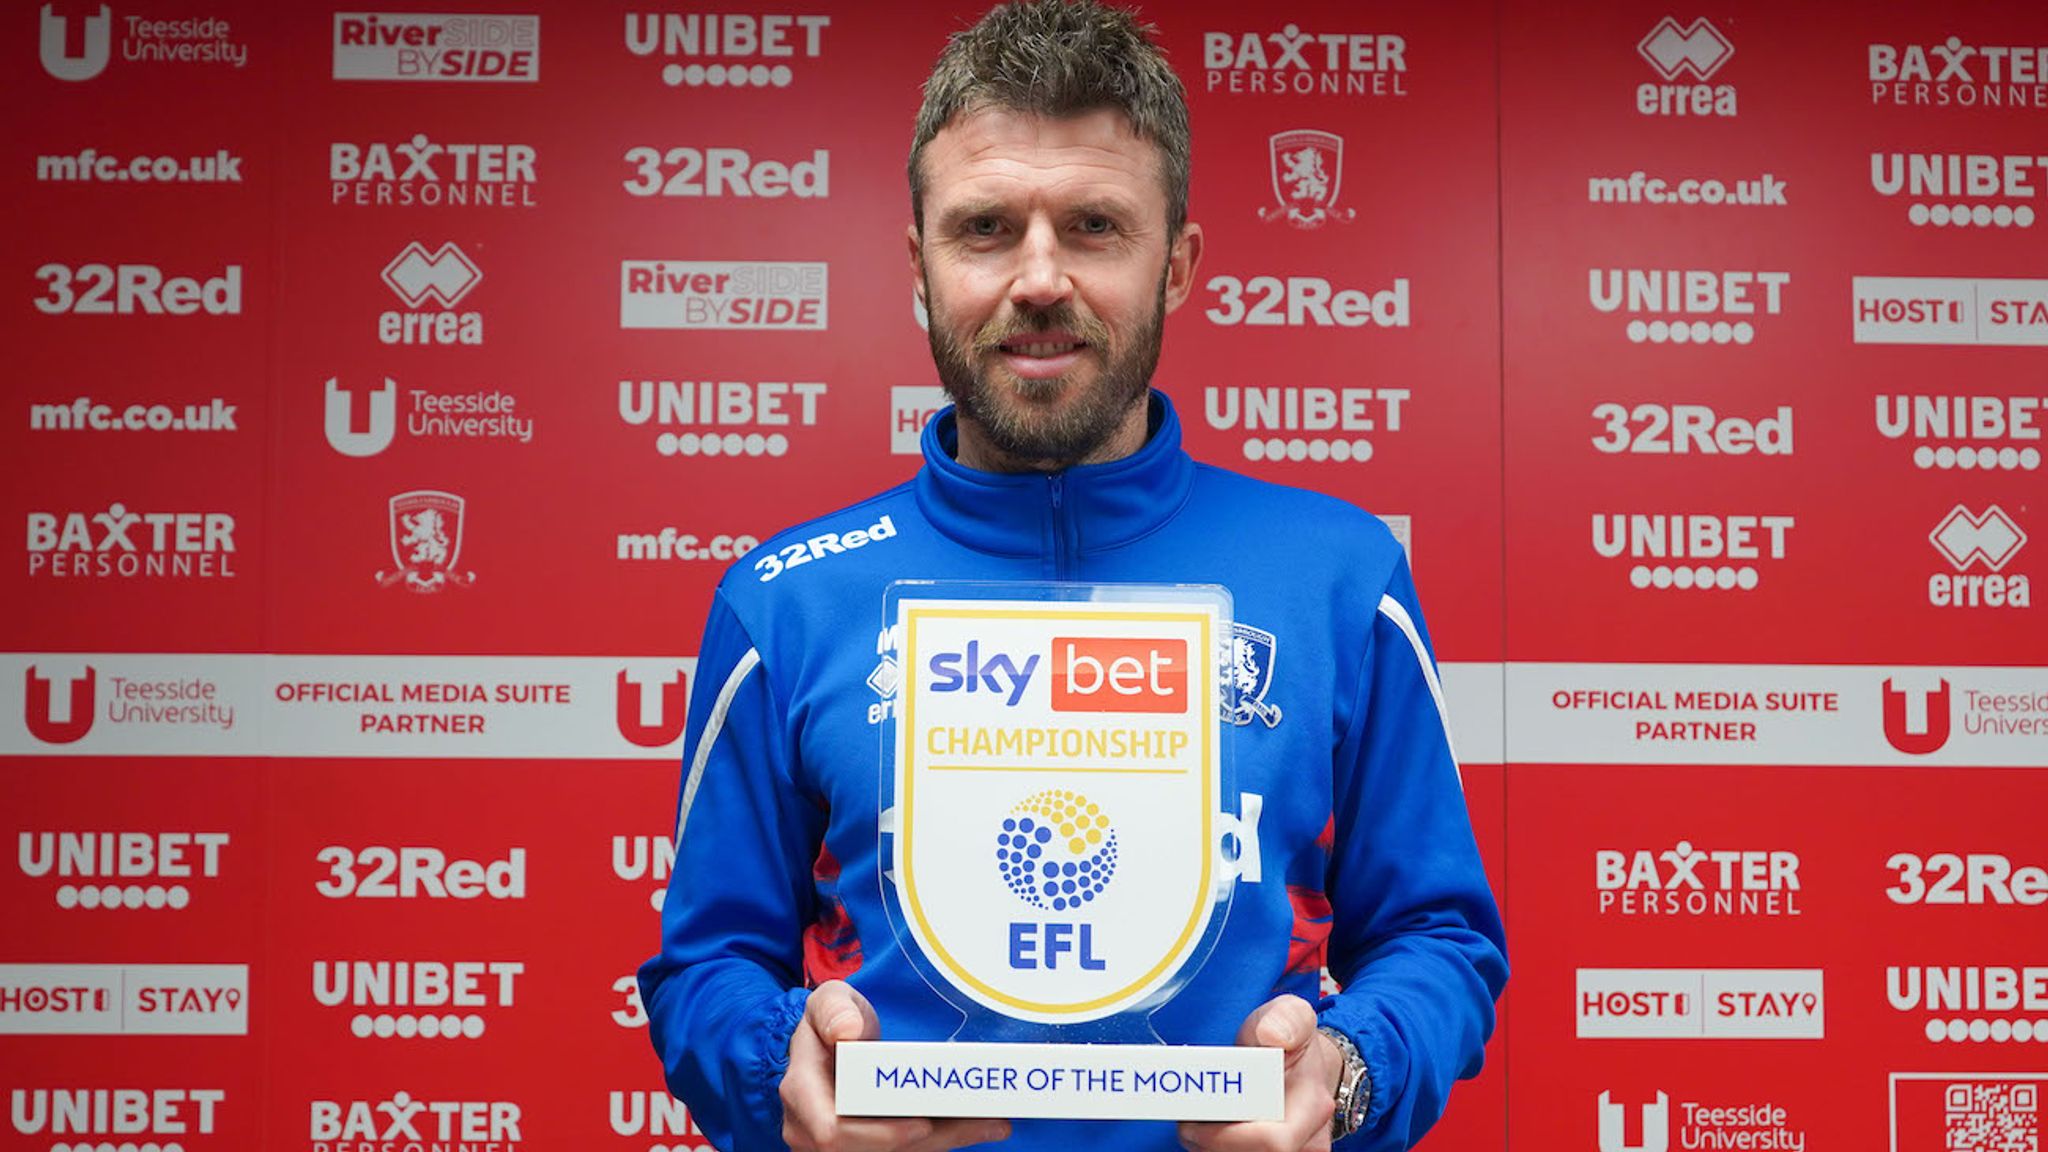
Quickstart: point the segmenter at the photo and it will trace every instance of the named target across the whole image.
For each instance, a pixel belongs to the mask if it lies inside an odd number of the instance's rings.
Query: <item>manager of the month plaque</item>
[[[899,944],[931,986],[966,1018],[950,1042],[847,1042],[836,1049],[836,1100],[841,1115],[1208,1120],[1281,1119],[1282,1054],[1276,1049],[1161,1044],[1149,1017],[1193,977],[1222,931],[1233,886],[1214,858],[1221,797],[1231,792],[1229,747],[1219,708],[1218,645],[1230,637],[1229,594],[1214,586],[897,583],[884,605],[900,666],[893,718],[883,726],[881,776],[884,897]]]

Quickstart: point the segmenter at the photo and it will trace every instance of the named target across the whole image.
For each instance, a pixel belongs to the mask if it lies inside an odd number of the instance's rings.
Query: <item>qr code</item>
[[[1945,1087],[1946,1152],[2039,1152],[2039,1085],[2034,1083],[2002,1082],[1951,1083]]]

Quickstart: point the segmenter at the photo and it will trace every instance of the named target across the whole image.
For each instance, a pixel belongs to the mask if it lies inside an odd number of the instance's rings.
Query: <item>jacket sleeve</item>
[[[1407,565],[1399,562],[1373,617],[1355,706],[1337,752],[1333,798],[1335,831],[1329,879],[1334,915],[1328,966],[1343,990],[1318,1005],[1320,1021],[1352,1038],[1374,1081],[1365,1127],[1342,1143],[1346,1150],[1408,1149],[1439,1119],[1455,1079],[1477,1074],[1495,1021],[1494,1006],[1508,976],[1502,921],[1481,865],[1447,731],[1438,676]]]
[[[671,1092],[682,1100],[710,1143],[729,1152],[782,1147],[779,1082],[787,1066],[788,1042],[804,1008],[801,932],[812,917],[811,865],[822,835],[822,813],[795,790],[783,705],[752,641],[721,591],[713,601],[693,680],[675,832],[675,858],[661,915],[660,951],[639,968],[638,978],[651,1035]]]

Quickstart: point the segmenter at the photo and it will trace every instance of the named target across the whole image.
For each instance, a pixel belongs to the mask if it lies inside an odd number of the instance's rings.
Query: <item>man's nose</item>
[[[1072,286],[1064,265],[1057,230],[1051,221],[1041,218],[1031,222],[1018,249],[1019,264],[1011,286],[1011,298],[1014,303],[1045,307],[1064,301],[1072,294]]]

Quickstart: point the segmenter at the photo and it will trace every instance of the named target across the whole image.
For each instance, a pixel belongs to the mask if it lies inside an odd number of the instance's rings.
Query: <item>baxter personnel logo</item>
[[[388,503],[391,549],[397,568],[375,574],[379,585],[389,588],[401,585],[417,593],[435,593],[450,587],[467,587],[475,581],[475,572],[461,572],[457,567],[462,543],[465,503],[462,497],[441,491],[418,490],[393,496]]]
[[[1107,814],[1080,792],[1046,789],[1017,804],[1003,821],[997,840],[997,861],[1005,883],[1018,897],[1034,908],[1059,912],[1081,908],[1102,893],[1116,870],[1116,835]]]
[[[1274,134],[1268,142],[1272,184],[1278,207],[1260,210],[1260,218],[1269,223],[1283,218],[1297,228],[1314,229],[1331,220],[1349,222],[1357,216],[1354,209],[1336,207],[1342,180],[1344,141],[1341,136],[1321,130],[1295,129]]]
[[[81,675],[71,679],[61,695],[53,691],[52,679],[39,674],[35,664],[26,668],[25,723],[32,736],[47,744],[67,744],[76,742],[88,734],[93,724],[96,701],[96,671],[88,664]]]
[[[1222,597],[1195,590],[1160,590],[1172,600],[1098,598],[1084,601],[936,598],[943,585],[920,585],[898,602],[889,631],[901,660],[893,704],[893,768],[883,850],[889,862],[891,924],[921,970],[952,1003],[1038,1024],[1077,1024],[1113,1017],[1169,992],[1199,963],[1234,877],[1216,844],[1225,831],[1220,809],[1220,652],[1228,649]]]
[[[1883,681],[1883,729],[1888,742],[1898,751],[1911,755],[1925,755],[1939,750],[1948,740],[1951,727],[1950,684],[1945,678],[1939,680],[1934,688],[1897,687],[1892,677]]]
[[[109,6],[100,5],[96,14],[83,17],[79,22],[81,34],[74,47],[71,19],[54,13],[53,5],[45,4],[40,8],[40,57],[44,70],[57,79],[76,82],[90,80],[104,71],[110,56],[112,15]]]

